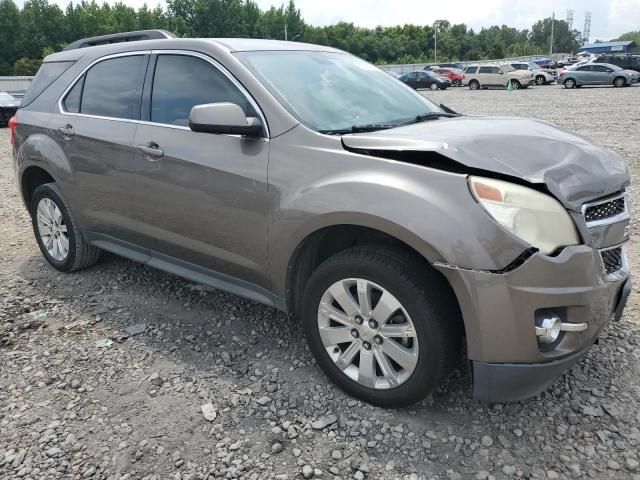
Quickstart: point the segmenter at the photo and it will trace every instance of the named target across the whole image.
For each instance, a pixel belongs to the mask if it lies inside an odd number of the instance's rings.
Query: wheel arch
[[[321,225],[309,230],[297,244],[290,256],[288,261],[285,282],[285,296],[286,310],[290,315],[295,316],[299,310],[299,302],[306,284],[314,270],[326,259],[345,249],[358,245],[379,245],[405,251],[416,257],[416,261],[424,262],[425,268],[432,268],[433,263],[442,258],[435,249],[414,234],[400,226],[380,219],[351,218],[350,221]],[[442,281],[451,289],[448,280],[442,275]]]
[[[28,165],[21,173],[19,184],[23,200],[28,210],[30,210],[31,201],[34,191],[40,186],[44,184],[56,182],[55,178],[51,175],[43,165]]]

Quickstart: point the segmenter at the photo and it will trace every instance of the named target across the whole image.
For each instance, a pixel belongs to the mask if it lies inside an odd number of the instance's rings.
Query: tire
[[[614,87],[620,88],[626,86],[626,79],[623,77],[616,77],[613,82]]]
[[[569,89],[575,88],[576,86],[576,81],[570,77],[563,82],[564,88]]]
[[[522,88],[522,86],[519,81],[515,80],[511,80],[512,88],[514,90],[518,90]]]
[[[547,84],[546,79],[543,75],[539,75],[535,77],[535,84],[539,86]]]
[[[479,82],[475,80],[471,80],[468,85],[470,90],[477,90],[481,87],[480,86]]]
[[[70,272],[91,266],[99,259],[100,249],[89,244],[85,239],[81,231],[65,197],[58,186],[54,182],[37,186],[32,196],[30,210],[35,237],[42,253],[46,260],[56,269],[63,272]],[[57,231],[60,241],[56,240],[55,233],[47,236],[45,232]],[[56,217],[58,221],[53,228],[49,226]],[[65,254],[64,247],[65,242],[67,247]],[[49,215],[47,212],[54,212]],[[53,247],[48,248],[47,244]]]
[[[439,88],[437,84],[437,83],[434,82],[433,84],[432,82],[429,88],[433,91],[439,90],[437,89]]]
[[[392,407],[406,406],[417,402],[438,387],[452,370],[460,350],[461,326],[459,307],[446,281],[438,273],[415,257],[387,247],[365,246],[346,249],[323,262],[312,274],[304,290],[301,318],[309,346],[320,366],[331,380],[349,394],[377,406]],[[337,291],[348,292],[344,289],[345,282],[362,282],[370,293],[371,320],[379,320],[378,330],[371,330],[371,321],[366,317],[358,323],[358,315],[349,316],[345,313],[349,308],[343,310],[334,306],[345,304],[344,297],[356,303],[347,303],[351,308],[362,303],[353,299],[360,296],[343,297],[343,303],[332,303],[332,292],[336,285],[343,288]],[[403,328],[412,323],[413,338],[402,340],[407,347],[413,349],[411,368],[389,360],[393,358],[385,353],[391,351],[395,357],[399,343],[385,334],[392,321],[395,328]],[[360,367],[364,355],[368,355],[373,364],[368,382]],[[375,308],[380,305],[401,305],[395,310],[387,308],[396,313],[377,317],[376,312],[385,310]],[[345,343],[333,343],[336,337],[327,337],[327,329],[341,330],[341,339],[346,336]],[[378,357],[383,350],[387,368],[393,364],[392,375],[385,375]],[[374,294],[391,295],[398,303],[374,300]],[[322,315],[321,305],[331,305],[333,326],[328,315]],[[346,356],[352,346],[355,352],[340,368],[337,363]],[[346,323],[333,321],[333,316],[339,314]],[[353,329],[360,329],[363,332],[353,339]],[[331,340],[325,344],[320,329],[324,329],[325,337]],[[396,324],[398,316],[407,323]],[[398,357],[403,364],[408,357]],[[358,377],[353,379],[346,371]],[[362,375],[365,381],[358,381]]]

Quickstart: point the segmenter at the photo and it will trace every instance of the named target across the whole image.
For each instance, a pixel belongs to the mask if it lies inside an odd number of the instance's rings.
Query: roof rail
[[[104,35],[82,39],[73,42],[63,49],[66,50],[70,50],[94,46],[107,44],[127,42],[144,40],[159,39],[175,38],[176,35],[165,30],[157,29],[153,30],[143,30]]]

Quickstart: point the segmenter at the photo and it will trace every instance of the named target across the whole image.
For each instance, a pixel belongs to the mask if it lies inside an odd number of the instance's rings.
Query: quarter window
[[[80,105],[80,113],[101,116],[126,119],[139,119],[142,85],[147,56],[141,55],[118,57],[105,60],[93,66],[85,75]],[[74,93],[73,88],[70,94]]]
[[[185,55],[167,55],[158,55],[155,71],[151,100],[151,122],[187,126],[189,117],[192,107],[202,104],[228,102],[239,105],[244,111],[247,116],[257,116],[255,111],[244,94],[222,72],[206,61],[196,57]]]
[[[64,102],[64,108],[67,112],[74,113],[80,113],[80,107],[82,94],[82,90],[84,82],[84,75],[73,87],[69,92],[65,98]]]

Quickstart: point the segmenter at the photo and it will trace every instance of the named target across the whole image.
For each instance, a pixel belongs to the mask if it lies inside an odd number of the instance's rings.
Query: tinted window
[[[26,106],[32,102],[69,68],[74,62],[70,61],[65,62],[47,62],[42,64],[24,97],[22,101],[22,106]]]
[[[473,66],[475,67],[467,67],[465,71],[465,73],[469,74],[473,74],[477,72],[477,67]]]
[[[497,67],[483,66],[479,68],[479,73],[487,73],[492,74],[499,73],[500,70]]]
[[[592,71],[603,72],[607,72],[607,73],[612,71],[612,69],[602,65],[594,65],[591,67]]]
[[[133,55],[135,56],[119,57],[105,60],[93,66],[85,75],[80,113],[126,119],[138,119],[139,115],[143,76],[146,59],[145,55]]]
[[[193,106],[210,103],[229,102],[239,105],[249,117],[257,115],[242,92],[221,72],[211,64],[199,58],[182,55],[160,55],[157,60],[152,93],[151,110],[151,121],[161,123],[187,126],[190,113]]]
[[[591,66],[587,65],[588,66],[582,66],[577,68],[577,71],[591,71]]]
[[[80,105],[82,92],[82,88],[84,81],[84,75],[74,86],[69,92],[65,98],[63,103],[65,111],[72,113],[76,113],[80,112]]]

